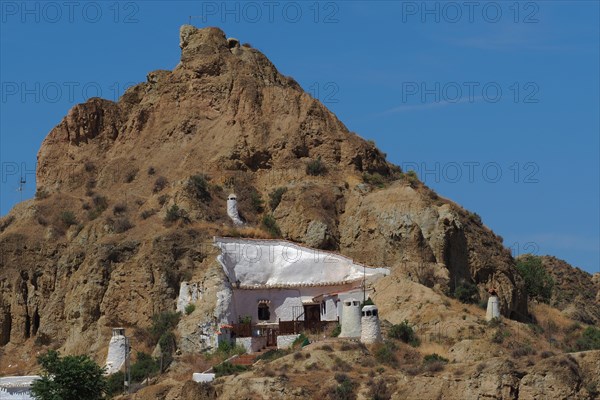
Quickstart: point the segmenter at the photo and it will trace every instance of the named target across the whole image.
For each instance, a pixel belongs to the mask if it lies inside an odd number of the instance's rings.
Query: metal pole
[[[366,267],[367,266],[363,265],[363,306],[366,301]]]
[[[124,376],[124,382],[125,392],[129,394],[130,388],[131,379],[130,360],[130,344],[129,339],[126,335],[125,337],[126,353],[125,364],[125,368],[126,370]]]

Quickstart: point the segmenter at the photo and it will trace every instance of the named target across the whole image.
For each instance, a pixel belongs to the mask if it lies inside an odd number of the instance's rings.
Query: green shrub
[[[211,199],[211,195],[209,190],[210,186],[208,182],[208,178],[204,175],[200,174],[191,176],[189,182],[191,191],[196,198],[201,201],[206,202]]]
[[[418,178],[417,173],[413,170],[408,170],[404,175],[404,177],[408,180],[411,185],[416,183],[418,182]]]
[[[62,223],[65,227],[69,227],[78,223],[74,213],[70,211],[62,211],[60,215],[60,219]]]
[[[106,379],[103,375],[104,370],[86,355],[67,356],[61,357],[59,353],[50,349],[47,353],[38,357],[38,363],[42,366],[43,372],[40,379],[34,381],[31,388],[31,392],[36,399],[45,400],[77,400],[81,399],[94,400],[99,400],[103,398],[103,394],[106,390]]]
[[[338,322],[334,328],[331,333],[331,337],[338,337],[341,332],[341,326]]]
[[[113,213],[114,215],[118,215],[124,213],[127,209],[127,207],[125,203],[119,203],[113,206]]]
[[[510,332],[506,330],[500,328],[496,330],[496,331],[492,337],[492,339],[491,339],[493,343],[499,344],[503,343],[504,339],[509,336],[510,336]]]
[[[224,362],[224,363],[217,365],[213,367],[213,372],[215,373],[215,377],[219,377],[236,374],[240,372],[246,371],[249,369],[247,366],[230,364],[230,362]]]
[[[429,354],[424,356],[424,363],[438,361],[442,362],[447,363],[449,360],[441,356],[436,353],[432,353],[434,354]]]
[[[196,308],[195,305],[190,303],[191,304],[186,305],[185,307],[185,311],[186,315],[190,315],[195,309]]]
[[[534,355],[538,352],[529,345],[520,345],[512,351],[512,357],[517,358],[529,355]]]
[[[167,331],[161,335],[158,341],[158,343],[160,346],[161,350],[163,354],[171,354],[174,352],[176,345],[175,336],[172,331]]]
[[[592,326],[588,326],[583,332],[581,336],[577,339],[576,343],[576,347],[579,351],[596,350],[600,350],[600,329]]]
[[[174,222],[184,217],[185,217],[185,211],[181,209],[175,204],[173,204],[169,209],[168,207],[165,218],[165,222]]]
[[[274,350],[269,350],[263,354],[257,357],[257,360],[261,360],[270,361],[280,358],[289,354],[290,352],[289,350],[285,350],[278,349]]]
[[[120,371],[115,373],[108,376],[107,380],[106,392],[110,397],[123,393],[124,389],[124,373]]]
[[[136,177],[138,170],[136,169],[137,170],[128,171],[125,177],[125,183],[130,183],[134,181]]]
[[[137,355],[136,362],[132,364],[130,368],[131,378],[132,382],[142,382],[147,378],[158,372],[160,368],[160,364],[158,360],[156,360],[146,353],[138,352]]]
[[[328,392],[328,398],[336,400],[351,400],[356,399],[356,395],[354,392],[356,385],[346,374],[342,373],[335,373],[334,378],[338,384],[338,385],[332,388]]]
[[[550,299],[552,295],[554,285],[554,281],[549,273],[543,268],[541,258],[533,255],[524,255],[517,260],[516,269],[524,280],[526,289],[529,297],[547,303]]]
[[[93,206],[88,212],[88,219],[93,220],[99,217],[108,207],[108,201],[106,197],[97,194],[92,196],[92,200]]]
[[[311,160],[306,166],[306,172],[308,175],[315,176],[324,175],[327,171],[327,169],[325,165],[322,161],[320,156],[315,160]]]
[[[168,180],[163,176],[159,176],[155,181],[153,188],[153,192],[156,193],[160,192],[161,191],[167,186],[168,182]]]
[[[303,347],[311,343],[310,342],[308,338],[302,332],[294,341],[292,344],[292,347],[299,347],[297,346]]]
[[[169,332],[175,328],[179,322],[181,314],[177,312],[166,311],[152,316],[152,324],[149,330],[150,337],[155,345],[164,334]]]
[[[416,347],[420,344],[420,342],[412,327],[411,327],[406,319],[402,323],[393,325],[389,328],[388,335],[389,337],[395,339],[400,340],[411,345],[411,346]]]
[[[280,203],[284,194],[286,193],[287,189],[286,187],[280,187],[272,191],[269,195],[269,206],[272,211],[274,211]]]
[[[385,185],[385,179],[381,174],[377,173],[369,174],[371,173],[364,172],[362,176],[364,182],[368,184],[376,186],[382,189]]]
[[[146,219],[156,214],[156,210],[154,209],[150,209],[148,210],[144,210],[140,215],[141,218],[145,220]]]
[[[263,216],[262,223],[263,228],[273,237],[281,237],[281,231],[277,224],[275,219],[272,215],[268,214]]]
[[[396,346],[392,342],[386,341],[375,350],[375,357],[378,362],[394,366],[397,364],[397,359],[395,354]]]
[[[256,190],[252,190],[250,194],[251,205],[253,210],[258,213],[261,213],[264,209],[263,201],[261,195]]]
[[[479,300],[478,290],[476,285],[468,282],[461,282],[455,289],[453,295],[454,297],[463,303],[469,303],[467,304],[477,303]]]
[[[240,345],[233,345],[227,341],[220,341],[215,353],[219,358],[224,359],[229,358],[234,355],[240,355],[246,353],[246,349]]]
[[[369,399],[376,400],[390,400],[392,395],[392,391],[388,387],[384,379],[382,378],[375,381],[371,380],[367,383],[367,387],[369,387]]]
[[[131,223],[127,217],[119,217],[115,219],[110,219],[107,221],[112,228],[113,232],[118,233],[122,233],[132,228],[133,224]]]

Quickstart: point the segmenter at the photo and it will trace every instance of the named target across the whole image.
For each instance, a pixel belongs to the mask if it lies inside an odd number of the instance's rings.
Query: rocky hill
[[[541,256],[542,265],[552,277],[555,283],[552,299],[550,304],[562,311],[572,319],[588,324],[598,324],[600,320],[600,279],[599,281],[600,274],[592,275],[578,268],[572,266],[563,260],[550,256]]]
[[[396,296],[400,287],[408,287],[403,296],[386,301],[381,313],[393,323],[400,322],[417,303],[409,295],[426,289],[420,297],[432,314],[420,318],[428,330],[446,307],[443,299],[459,286],[475,284],[482,299],[490,286],[498,290],[503,315],[514,320],[526,320],[530,312],[524,287],[509,251],[479,217],[431,191],[412,175],[387,162],[383,153],[368,141],[349,131],[334,115],[289,77],[282,75],[260,51],[229,38],[218,28],[197,29],[186,25],[180,31],[181,61],[173,71],[150,71],[146,81],[128,89],[118,102],[94,98],[71,109],[63,120],[48,134],[38,153],[36,198],[19,204],[0,221],[0,351],[2,359],[21,360],[2,365],[1,372],[24,373],[34,369],[36,353],[47,346],[56,347],[68,353],[85,352],[101,359],[106,353],[106,342],[112,326],[124,326],[135,331],[149,325],[152,314],[173,309],[181,281],[201,281],[206,299],[200,314],[208,319],[221,279],[209,242],[213,235],[277,235],[309,246],[339,252],[367,265],[390,267],[397,278],[382,283],[378,296]],[[241,212],[251,228],[241,232],[233,227],[226,213],[226,197],[231,190],[237,192]],[[182,320],[178,334],[192,342],[199,320]],[[464,321],[480,311],[456,305],[454,316]],[[265,214],[272,214],[277,226],[260,224]],[[184,339],[178,344],[185,354],[193,349]],[[420,313],[411,311],[413,321]]]

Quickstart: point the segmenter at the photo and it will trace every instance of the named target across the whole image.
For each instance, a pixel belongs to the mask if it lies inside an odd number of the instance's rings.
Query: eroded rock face
[[[0,243],[2,250],[0,289],[0,343],[21,344],[44,332],[67,350],[98,349],[114,324],[130,327],[147,326],[153,313],[174,308],[178,285],[187,270],[202,279],[205,254],[199,247],[214,234],[227,234],[230,223],[226,213],[226,195],[232,191],[238,194],[239,210],[250,226],[259,226],[263,212],[272,212],[284,238],[324,249],[334,250],[370,265],[400,268],[403,262],[427,262],[445,270],[447,292],[462,280],[477,283],[482,294],[489,285],[498,288],[503,315],[522,319],[527,313],[526,296],[509,252],[499,238],[472,214],[446,199],[442,199],[419,182],[403,177],[375,146],[351,132],[317,100],[311,97],[291,78],[283,76],[260,51],[233,43],[217,28],[198,29],[184,25],[180,33],[181,61],[174,70],[148,72],[147,81],[132,87],[116,102],[95,98],[74,107],[47,136],[38,153],[37,183],[38,199],[22,203],[9,214],[14,221],[1,224]],[[273,211],[265,202],[276,188],[288,189]],[[320,159],[327,169],[322,175],[307,175],[307,163]],[[207,193],[198,192],[191,175],[206,175]],[[363,182],[377,173],[383,182],[380,186]],[[71,211],[76,221],[67,223],[63,211]],[[165,222],[164,218],[175,215],[176,222]],[[181,212],[168,214],[176,205]],[[252,201],[256,194],[264,203]],[[124,205],[124,211],[117,211],[116,205]]]

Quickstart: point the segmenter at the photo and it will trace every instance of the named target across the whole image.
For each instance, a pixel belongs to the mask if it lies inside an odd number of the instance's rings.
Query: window
[[[262,303],[258,305],[258,319],[263,321],[268,320],[270,320],[270,315],[269,306],[266,304]]]
[[[321,314],[324,315],[326,314],[326,302],[324,299],[321,303]]]

